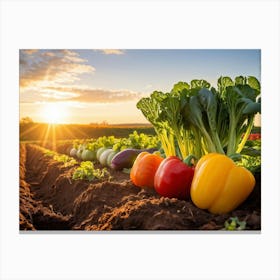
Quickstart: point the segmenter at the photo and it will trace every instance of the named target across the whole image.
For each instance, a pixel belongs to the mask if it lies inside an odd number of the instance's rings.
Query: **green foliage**
[[[155,136],[149,136],[143,133],[138,134],[138,133],[139,132],[135,131],[131,134],[130,134],[127,140],[128,142],[128,146],[131,148],[139,149],[152,148],[157,148],[159,145],[159,141],[157,137]]]
[[[153,125],[156,132],[163,148],[166,156],[176,155],[176,151],[174,143],[174,136],[172,133],[170,126],[164,117],[165,115],[165,108],[162,107],[162,104],[166,104],[162,101],[167,97],[164,93],[158,91],[154,91],[150,96],[151,97],[146,97],[139,100],[137,104],[137,108],[141,110],[143,114],[149,122]]]
[[[44,155],[48,157],[50,157],[59,162],[62,162],[64,165],[64,167],[69,167],[73,166],[77,164],[77,161],[72,157],[68,156],[64,154],[59,154],[56,152],[46,149],[44,149]]]
[[[109,137],[104,136],[103,137],[99,137],[96,141],[96,145],[97,143],[98,147],[102,147],[111,148],[117,141],[117,139],[113,136],[107,136]]]
[[[76,138],[73,142],[73,148],[78,149],[81,143],[81,141],[77,139]]]
[[[252,172],[253,173],[260,172],[261,170],[261,158],[260,156],[254,157],[256,156],[248,156],[244,155],[241,160],[240,165],[246,168]]]
[[[158,137],[156,136],[147,135],[143,133],[139,133],[136,131],[132,131],[127,138],[117,138],[113,136],[103,136],[96,139],[76,140],[73,141],[73,148],[77,149],[80,147],[87,149],[91,151],[96,151],[100,148],[103,147],[107,148],[111,148],[116,151],[120,151],[129,148],[141,149],[152,148],[160,148],[160,143]]]
[[[45,156],[53,158],[57,153],[53,151],[46,149],[44,149],[44,154]]]
[[[114,147],[112,147],[114,151],[119,151],[129,148],[131,143],[130,144],[130,140],[127,138],[120,138],[122,139],[118,139],[120,140],[112,146]]]
[[[65,163],[64,164],[64,166],[67,167],[73,166],[77,164],[77,161],[73,158],[63,154],[59,155],[61,154],[55,154],[53,158],[55,160],[59,162]]]
[[[152,148],[157,148],[159,145],[159,141],[157,137],[155,136],[150,136],[143,133],[138,134],[138,133],[139,132],[135,131],[133,133],[129,134],[128,138],[124,138],[118,139],[118,141],[113,145],[113,149],[116,151],[120,151],[129,148],[139,149]]]
[[[245,230],[246,228],[246,221],[241,221],[237,218],[239,217],[230,217],[226,222],[225,220],[224,227],[225,225],[224,230],[234,231],[237,230]]]
[[[261,140],[248,140],[245,145],[242,151],[241,156],[241,160],[236,162],[236,164],[244,167],[251,171],[252,173],[261,172]]]
[[[241,152],[253,127],[254,115],[262,110],[259,97],[260,93],[260,83],[256,78],[251,76],[247,77],[239,76],[233,80],[229,77],[221,77],[218,79],[217,88],[210,88],[210,84],[204,80],[192,80],[189,84],[185,82],[178,82],[170,92],[164,93],[155,90],[150,96],[140,99],[137,104],[137,108],[141,110],[146,119],[153,125],[158,137],[161,142],[162,148],[167,156],[175,155],[184,158],[190,154],[194,154],[198,158],[210,152],[216,152],[230,156]]]
[[[96,169],[94,168],[94,164],[90,161],[83,161],[78,168],[76,168],[73,174],[72,179],[77,180],[83,180],[92,181],[96,179],[100,179],[105,177],[109,177],[110,180],[110,174],[107,170],[106,168],[100,169]]]

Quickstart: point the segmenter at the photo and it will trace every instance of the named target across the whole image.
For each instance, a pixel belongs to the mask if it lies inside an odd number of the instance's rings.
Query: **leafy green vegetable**
[[[225,226],[224,230],[231,230],[229,231],[238,230],[245,230],[246,228],[246,221],[241,221],[237,218],[239,217],[230,217],[226,222],[225,220],[224,226]]]
[[[83,153],[87,150],[95,154],[100,148],[104,148],[108,149],[111,148],[115,151],[119,151],[130,148],[139,149],[146,149],[155,148],[160,149],[160,142],[157,136],[153,136],[142,133],[139,134],[137,131],[133,131],[127,138],[116,138],[113,136],[103,136],[96,139],[91,139],[75,140],[72,142],[73,148],[77,149],[76,155],[79,159],[88,160],[82,157]]]
[[[190,154],[194,154],[198,158],[210,152],[216,152],[230,156],[241,152],[248,138],[253,127],[254,118],[255,114],[261,111],[260,96],[260,82],[254,77],[250,76],[248,77],[238,76],[233,80],[229,77],[219,77],[216,90],[213,86],[210,90],[210,84],[204,80],[192,80],[189,84],[185,82],[178,82],[169,93],[164,93],[155,90],[149,97],[142,98],[138,101],[137,106],[146,118],[154,127],[166,156],[176,155],[182,158],[184,158]]]
[[[236,164],[244,167],[251,171],[253,173],[260,172],[261,170],[261,156],[254,156],[246,155],[242,155],[241,161]]]
[[[44,149],[44,154],[45,156],[53,158],[54,156],[55,154],[56,156],[56,152],[46,149]]]
[[[225,94],[224,99],[229,117],[229,128],[228,141],[227,155],[231,155],[232,153],[241,151],[251,131],[253,126],[254,116],[259,111],[259,107],[249,111],[244,110],[250,105],[251,106],[257,102],[255,102],[258,92],[250,87],[249,85],[237,85],[239,86],[227,87]],[[243,142],[240,143],[241,137],[245,131],[245,135],[243,138]]]
[[[58,154],[57,152],[46,149],[44,149],[44,155],[50,157],[59,162],[60,162],[64,163],[64,167],[70,167],[75,165],[78,164],[76,160],[72,157],[70,157],[64,154]]]
[[[141,110],[143,114],[147,119],[153,125],[156,132],[163,148],[166,156],[176,155],[176,151],[174,143],[174,136],[171,131],[170,127],[166,121],[162,116],[163,111],[161,105],[166,96],[163,92],[154,91],[150,96],[151,97],[146,97],[139,100],[137,104],[137,108]]]
[[[63,154],[59,155],[61,154],[55,154],[53,158],[55,160],[59,162],[60,162],[64,163],[64,167],[68,167],[73,166],[77,164],[77,161],[73,158]]]
[[[259,140],[248,140],[245,145],[242,151],[240,160],[236,162],[236,164],[244,167],[251,171],[252,173],[261,172],[261,141]]]
[[[77,167],[73,174],[72,179],[77,180],[83,180],[92,181],[96,179],[100,179],[105,177],[109,177],[110,179],[110,174],[107,170],[106,168],[100,169],[96,169],[94,168],[94,164],[90,161],[83,161],[78,168]]]
[[[195,96],[202,87],[209,88],[210,84],[204,80],[192,80],[190,84],[183,82],[178,82],[169,93],[166,93],[155,91],[148,97],[140,99],[137,104],[137,108],[141,110],[144,116],[152,123],[160,141],[161,141],[162,147],[166,156],[172,156],[176,155],[182,158],[184,158],[190,154],[195,152],[201,154],[196,142],[201,140],[198,131],[192,132],[197,129],[197,127],[192,129],[194,118],[186,122],[183,112],[187,110],[190,114],[191,117],[193,113],[200,114],[200,108],[194,109],[192,106],[196,105],[201,106],[198,104],[191,104],[196,102]],[[211,140],[209,135],[208,140],[210,146]],[[184,107],[189,105],[190,103],[189,110]],[[205,129],[202,128],[205,134],[207,134]]]

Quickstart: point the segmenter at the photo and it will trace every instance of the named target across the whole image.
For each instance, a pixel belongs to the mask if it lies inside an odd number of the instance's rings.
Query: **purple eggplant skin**
[[[158,150],[155,148],[151,148],[149,149],[126,149],[117,153],[113,158],[111,162],[111,168],[115,170],[121,170],[124,168],[131,168],[137,156],[142,152],[147,152],[152,153]]]

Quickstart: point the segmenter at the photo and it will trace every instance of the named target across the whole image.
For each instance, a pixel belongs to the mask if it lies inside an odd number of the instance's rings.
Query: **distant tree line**
[[[24,124],[33,123],[35,122],[31,119],[33,118],[31,118],[27,116],[28,117],[22,117],[20,120],[20,124]]]

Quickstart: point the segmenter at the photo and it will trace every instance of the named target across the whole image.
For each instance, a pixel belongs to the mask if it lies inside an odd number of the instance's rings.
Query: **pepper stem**
[[[192,161],[194,160],[192,159],[197,160],[197,157],[191,154],[183,160],[184,163],[191,167],[194,165]]]

